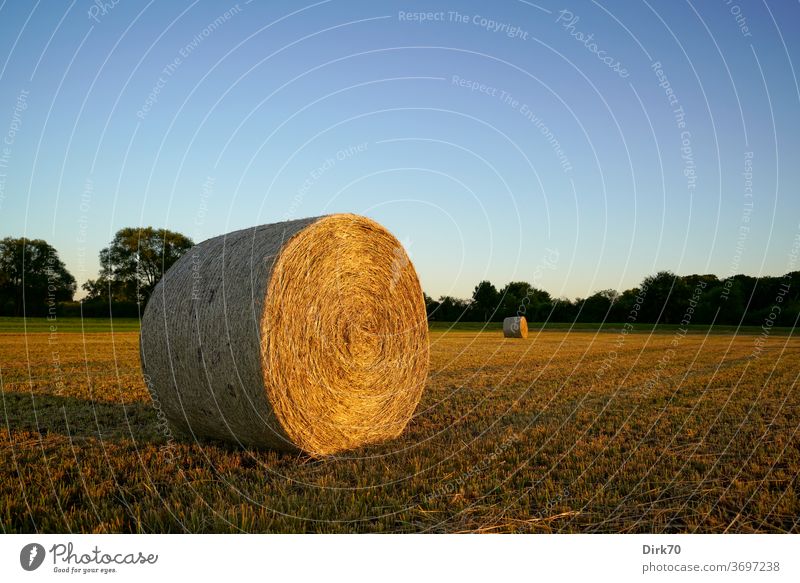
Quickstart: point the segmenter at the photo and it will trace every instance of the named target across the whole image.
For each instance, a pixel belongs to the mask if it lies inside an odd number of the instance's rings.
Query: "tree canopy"
[[[429,321],[502,321],[505,317],[523,315],[530,321],[571,322],[627,322],[677,324],[685,322],[696,324],[755,325],[772,325],[795,326],[800,310],[800,270],[777,277],[769,276],[757,278],[745,275],[736,275],[723,281],[711,274],[679,276],[669,271],[662,271],[644,278],[639,286],[621,292],[611,289],[602,290],[584,299],[552,298],[549,293],[522,281],[514,281],[499,289],[487,279],[477,284],[470,299],[465,300],[446,295],[436,300],[425,295]]]
[[[194,245],[193,241],[183,234],[165,229],[156,229],[152,227],[129,227],[118,230],[108,247],[102,249],[99,254],[101,268],[98,280],[89,280],[82,287],[87,293],[87,300],[100,299],[113,302],[128,302],[145,303],[163,274],[188,250]]]
[[[479,283],[474,289],[472,299],[472,304],[473,310],[477,315],[482,317],[482,321],[487,322],[493,319],[495,311],[498,309],[499,298],[499,294],[495,286],[488,281],[484,280]]]
[[[59,257],[57,251],[44,240],[6,237],[0,241],[0,311],[3,315],[24,316],[54,314],[58,302],[71,300],[76,289],[76,282]]]
[[[525,281],[511,281],[500,289],[488,280],[479,281],[468,300],[446,295],[436,300],[424,294],[428,320],[448,322],[462,321],[497,322],[509,316],[524,315],[531,322],[635,322],[640,323],[796,326],[800,312],[800,270],[780,276],[755,277],[739,274],[722,280],[712,274],[677,275],[669,271],[661,271],[643,279],[639,286],[619,292],[612,289],[601,290],[584,299],[555,298]],[[99,277],[82,284],[90,303],[82,306],[81,314],[106,315],[110,306],[134,316],[147,300],[165,271],[193,246],[192,240],[180,233],[164,229],[130,227],[119,230],[109,245],[99,252],[101,267]],[[10,316],[41,316],[55,313],[59,303],[70,302],[76,289],[75,280],[59,257],[58,252],[44,240],[7,237],[0,241],[0,314]]]

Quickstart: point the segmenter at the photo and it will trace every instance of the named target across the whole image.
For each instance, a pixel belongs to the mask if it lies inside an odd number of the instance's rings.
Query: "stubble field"
[[[325,460],[205,443],[175,442],[163,428],[140,375],[137,321],[116,321],[112,332],[108,321],[58,321],[56,333],[48,333],[47,322],[0,321],[0,382],[2,389],[0,524],[4,532],[788,532],[800,531],[800,434],[800,342],[788,331],[719,331],[635,330],[625,334],[614,325],[603,330],[532,329],[527,340],[504,340],[496,329],[450,329],[442,325],[431,330],[431,373],[423,399],[402,438]]]

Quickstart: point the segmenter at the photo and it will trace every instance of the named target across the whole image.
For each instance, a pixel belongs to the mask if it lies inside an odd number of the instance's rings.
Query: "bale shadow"
[[[43,438],[55,436],[66,438],[73,442],[101,441],[118,445],[159,447],[170,445],[178,446],[183,454],[196,459],[219,455],[240,457],[240,466],[256,468],[277,463],[313,463],[317,462],[304,454],[261,449],[244,448],[232,443],[195,437],[173,429],[167,430],[163,421],[159,421],[156,409],[149,403],[113,403],[42,393],[4,392],[0,393],[0,431],[9,430],[11,438],[15,434],[40,434]]]
[[[74,440],[89,439],[107,440],[119,443],[133,441],[159,445],[166,442],[166,437],[159,429],[157,415],[152,406],[146,403],[112,403],[41,393],[1,392],[3,424],[10,432],[30,432],[45,435],[60,435]]]

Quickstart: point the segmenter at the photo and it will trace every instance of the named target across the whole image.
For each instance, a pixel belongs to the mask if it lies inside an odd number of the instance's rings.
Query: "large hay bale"
[[[398,436],[412,416],[426,381],[429,359],[425,303],[416,272],[398,240],[376,222],[360,216],[340,214],[255,227],[204,241],[185,254],[164,276],[152,294],[142,319],[141,340],[142,367],[151,394],[173,430],[186,436],[228,440],[244,445],[325,455]]]
[[[517,316],[513,317],[508,317],[503,320],[503,329],[504,337],[509,338],[527,338],[528,334],[528,330],[526,318],[523,316]]]

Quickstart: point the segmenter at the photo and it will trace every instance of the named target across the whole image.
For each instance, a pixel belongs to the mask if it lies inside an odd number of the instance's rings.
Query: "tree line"
[[[429,321],[498,322],[509,316],[524,315],[531,322],[627,322],[678,324],[736,324],[795,326],[800,310],[800,270],[777,277],[753,277],[739,274],[723,280],[711,274],[678,276],[668,270],[645,277],[639,286],[621,292],[611,289],[602,290],[586,298],[556,298],[526,282],[513,281],[499,289],[489,281],[480,281],[468,299],[443,296],[436,300],[424,294]],[[119,230],[108,245],[99,252],[100,271],[97,279],[90,279],[81,286],[87,295],[80,304],[73,301],[77,288],[75,279],[66,268],[55,249],[44,240],[8,237],[0,241],[0,316],[82,315],[87,316],[136,316],[140,314],[159,279],[194,243],[190,238],[180,233],[164,229],[131,227]]]
[[[0,316],[52,316],[59,315],[110,316],[136,316],[140,314],[153,290],[163,274],[194,244],[190,238],[180,233],[164,229],[130,227],[119,230],[108,246],[99,251],[100,271],[97,279],[89,279],[81,287],[87,294],[80,304],[73,301],[77,288],[75,279],[62,262],[56,249],[43,240],[7,237],[0,241]]]
[[[723,280],[712,274],[679,276],[669,271],[661,271],[644,279],[638,286],[621,292],[611,289],[602,290],[586,298],[553,298],[548,292],[521,281],[511,282],[499,289],[489,281],[482,281],[475,286],[472,296],[466,300],[445,295],[436,300],[424,295],[429,321],[498,322],[509,316],[523,315],[530,321],[567,323],[630,322],[672,324],[703,324],[748,325],[795,326],[800,312],[800,270],[780,276],[755,277],[739,274]]]

